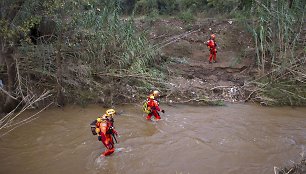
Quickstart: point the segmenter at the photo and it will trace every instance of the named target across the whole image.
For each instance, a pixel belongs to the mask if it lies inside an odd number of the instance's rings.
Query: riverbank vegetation
[[[282,0],[278,1],[250,0],[245,1],[237,0],[228,1],[210,0],[205,1],[199,0],[84,0],[73,1],[55,0],[50,1],[38,0],[31,1],[25,0],[2,0],[1,5],[0,23],[2,27],[0,31],[1,54],[0,61],[0,104],[0,112],[9,112],[20,106],[29,108],[47,106],[51,103],[61,106],[67,103],[76,103],[84,105],[88,103],[101,103],[105,106],[128,102],[135,102],[143,99],[151,89],[158,89],[166,93],[170,91],[168,80],[170,74],[164,64],[166,60],[160,53],[160,49],[149,41],[150,33],[137,29],[136,17],[143,16],[149,22],[155,19],[172,16],[184,22],[189,33],[194,30],[201,30],[201,26],[197,28],[192,25],[199,14],[204,14],[208,18],[229,18],[244,24],[246,30],[253,35],[251,46],[255,56],[247,58],[254,60],[254,68],[257,72],[253,79],[244,83],[240,89],[248,88],[251,92],[243,99],[252,100],[267,105],[306,105],[305,64],[305,0]]]
[[[4,1],[1,11],[6,13],[1,16],[3,27],[1,34],[2,51],[1,78],[4,82],[4,88],[1,98],[3,103],[2,107],[3,111],[10,111],[19,103],[25,104],[46,92],[53,96],[37,104],[52,102],[61,105],[72,103],[100,102],[111,105],[117,102],[135,101],[139,97],[138,93],[143,93],[149,88],[162,82],[162,78],[159,74],[158,69],[148,68],[161,61],[142,33],[136,33],[132,21],[122,20],[119,16],[119,7],[115,1],[55,1]]]
[[[231,101],[252,101],[267,105],[281,105],[306,106],[306,0],[231,0],[227,1],[217,0],[1,0],[0,8],[0,114],[6,113],[0,120],[0,129],[8,129],[4,135],[19,126],[37,118],[35,114],[23,120],[15,120],[24,111],[31,108],[38,108],[45,109],[51,105],[60,106],[73,103],[84,105],[91,103],[100,103],[105,106],[144,100],[151,89],[159,89],[173,103],[197,103],[217,105],[222,105],[224,97]],[[196,38],[188,38],[172,51],[176,57],[168,57],[161,53],[161,48],[174,43],[192,34],[205,31],[207,35],[211,32],[209,26],[219,27],[218,40],[220,37],[221,52],[228,49],[224,57],[232,55],[229,50],[239,51],[238,58],[234,60],[241,63],[243,59],[249,59],[249,65],[232,68],[228,66],[213,69],[205,65],[191,64],[185,67],[187,73],[179,72],[182,64],[187,64],[187,59],[192,53],[193,48],[202,46],[188,44],[197,42],[204,43],[207,38],[200,36]],[[297,173],[305,168],[305,159],[290,169],[284,168],[279,173]],[[236,37],[228,37],[223,30],[231,28],[233,21],[239,23],[241,31],[233,30],[232,34]],[[246,74],[246,70],[253,72],[246,80],[232,75],[234,71],[240,74]],[[235,81],[227,85],[216,85],[221,80]],[[159,28],[157,35],[150,33],[148,28]],[[177,85],[171,81],[175,77],[182,77]],[[242,30],[247,31],[252,37],[244,37]],[[170,26],[165,18],[175,19]],[[206,18],[202,24],[197,22],[202,18]],[[203,85],[207,85],[207,91],[203,90]],[[241,52],[236,47],[240,47],[245,50]],[[147,28],[138,27],[141,24]],[[248,45],[242,45],[248,40]],[[160,41],[163,36],[167,39]],[[158,20],[163,22],[153,23]],[[166,67],[170,64],[173,68]],[[184,24],[181,28],[178,24]],[[207,78],[210,74],[214,75]]]
[[[304,158],[302,158],[300,162],[294,163],[292,163],[294,164],[287,167],[284,167],[280,169],[276,167],[274,167],[274,173],[277,174],[301,174],[305,173],[306,169],[306,159]]]
[[[257,98],[260,98],[261,102],[270,105],[306,105],[306,86],[305,82],[306,78],[305,63],[306,59],[305,54],[306,35],[305,14],[305,1],[289,1],[289,4],[282,0],[279,1],[272,1],[269,3],[255,1],[256,5],[255,5],[254,11],[250,13],[257,17],[252,23],[251,26],[255,42],[256,56],[256,63],[260,77],[256,81],[256,86],[258,87]]]

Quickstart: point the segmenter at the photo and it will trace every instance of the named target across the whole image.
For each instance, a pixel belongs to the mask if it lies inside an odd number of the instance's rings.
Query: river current
[[[306,150],[306,108],[277,107],[272,108],[243,104],[230,104],[220,107],[184,105],[160,105],[166,112],[161,114],[162,120],[157,122],[146,120],[140,104],[118,106],[114,109],[121,114],[115,116],[115,127],[119,134],[116,152],[108,157],[99,157],[104,150],[102,143],[97,140],[97,136],[92,135],[89,124],[98,116],[104,113],[106,109],[96,105],[91,105],[85,108],[74,106],[69,106],[62,108],[49,109],[40,113],[36,119],[27,124],[20,126],[0,139],[0,174],[61,174],[65,173],[84,174],[173,174],[274,174],[274,168],[289,165],[300,160]],[[24,118],[34,113],[34,111],[27,111],[19,119]]]

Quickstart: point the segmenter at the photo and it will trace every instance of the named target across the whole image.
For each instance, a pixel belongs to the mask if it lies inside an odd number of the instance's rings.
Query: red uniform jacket
[[[207,41],[207,46],[210,50],[211,53],[216,53],[217,51],[217,43],[213,40],[211,39]]]
[[[156,100],[150,99],[147,104],[149,106],[147,107],[151,107],[148,109],[152,112],[154,110],[160,111],[159,105],[157,101]]]

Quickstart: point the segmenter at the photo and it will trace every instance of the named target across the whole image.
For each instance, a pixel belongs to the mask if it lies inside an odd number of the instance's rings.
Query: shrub
[[[186,10],[188,11],[181,12],[178,16],[180,19],[187,23],[190,23],[194,21],[195,20],[194,15],[191,11],[192,10]]]

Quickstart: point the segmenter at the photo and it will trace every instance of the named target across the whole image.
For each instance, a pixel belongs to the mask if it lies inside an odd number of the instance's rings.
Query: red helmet
[[[210,38],[211,36],[211,39],[215,39],[216,35],[215,37],[215,34],[211,34]]]

